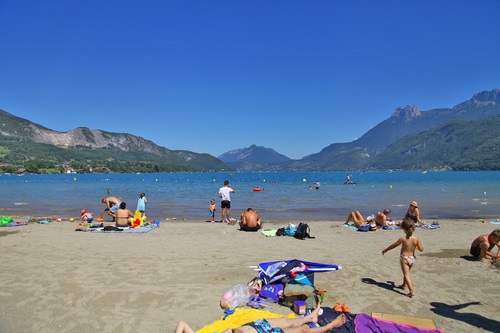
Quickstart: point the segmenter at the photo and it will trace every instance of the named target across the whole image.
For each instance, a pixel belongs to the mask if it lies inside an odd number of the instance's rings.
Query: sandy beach
[[[173,332],[176,322],[181,319],[187,321],[195,331],[224,315],[218,304],[223,292],[232,285],[245,283],[257,274],[250,266],[266,261],[296,258],[343,266],[340,271],[315,274],[315,288],[327,290],[323,306],[332,306],[337,302],[346,303],[354,313],[382,313],[431,318],[438,328],[446,332],[492,332],[500,326],[500,272],[499,268],[468,259],[468,248],[475,235],[492,232],[497,226],[475,220],[439,220],[440,230],[417,229],[416,234],[423,242],[424,252],[418,256],[412,275],[416,296],[410,299],[392,285],[401,283],[402,277],[398,261],[399,248],[382,255],[381,251],[403,235],[402,231],[381,230],[364,233],[345,227],[341,221],[308,221],[315,239],[299,240],[289,237],[265,237],[261,233],[241,232],[236,225],[185,220],[161,221],[161,227],[144,234],[131,234],[76,232],[77,224],[65,220],[44,225],[32,221],[28,226],[0,228],[0,248],[2,256],[0,295],[1,311],[0,332]],[[265,223],[266,230],[287,226],[287,221]],[[288,308],[276,304],[271,311],[282,314],[291,313]]]

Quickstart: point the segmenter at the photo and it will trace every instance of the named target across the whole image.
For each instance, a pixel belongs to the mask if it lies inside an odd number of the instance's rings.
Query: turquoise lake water
[[[364,172],[350,173],[355,185],[344,185],[346,172],[316,172],[236,173],[176,173],[154,174],[76,174],[54,175],[0,175],[0,215],[28,215],[66,218],[79,216],[80,210],[84,208],[96,214],[104,208],[101,199],[110,188],[111,195],[123,198],[130,210],[135,210],[139,193],[145,191],[148,202],[146,214],[149,219],[193,219],[203,221],[208,219],[208,204],[213,197],[217,202],[216,218],[220,219],[220,201],[217,197],[218,190],[226,179],[230,181],[236,193],[232,194],[232,217],[237,218],[243,209],[251,207],[259,211],[264,220],[279,221],[324,220],[345,219],[350,210],[360,210],[365,216],[386,208],[392,209],[391,217],[397,219],[404,215],[411,200],[418,200],[422,219],[461,218],[500,219],[500,172]],[[320,181],[320,190],[310,189],[314,181]],[[254,187],[264,188],[262,192],[252,192]]]

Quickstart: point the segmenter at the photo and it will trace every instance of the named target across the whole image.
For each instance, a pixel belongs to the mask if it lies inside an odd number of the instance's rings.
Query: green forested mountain
[[[367,166],[372,169],[392,169],[396,164],[398,169],[411,170],[445,169],[452,170],[500,170],[500,115],[495,117],[472,121],[460,120],[452,120],[442,125],[420,133],[407,136],[401,139],[374,157]]]
[[[374,127],[357,140],[347,143],[335,143],[326,147],[320,152],[292,162],[287,166],[291,170],[332,171],[343,170],[374,170],[401,169],[412,170],[448,168],[454,169],[500,170],[498,150],[491,150],[489,158],[484,146],[480,149],[469,146],[470,142],[477,142],[471,139],[481,137],[486,139],[483,130],[486,125],[488,129],[488,142],[497,142],[500,135],[500,128],[496,120],[488,120],[500,115],[500,88],[490,91],[486,91],[476,94],[472,98],[449,109],[435,109],[427,111],[420,111],[417,106],[407,106],[403,108],[398,108],[392,113],[391,117]],[[455,133],[449,132],[447,137],[443,139],[446,128],[453,128]],[[481,164],[476,160],[483,160],[488,157],[488,163]],[[418,146],[418,155],[412,154]],[[460,149],[457,156],[453,149]],[[428,148],[433,145],[432,153]],[[447,158],[454,153],[453,158]]]
[[[175,151],[159,146],[148,140],[128,134],[107,132],[99,130],[91,130],[87,128],[78,128],[68,132],[57,132],[0,110],[0,160],[3,164],[4,172],[17,172],[18,168],[23,168],[30,172],[65,172],[69,167],[79,172],[166,172],[189,171],[219,171],[229,169],[223,162],[208,154],[200,154],[182,150]]]

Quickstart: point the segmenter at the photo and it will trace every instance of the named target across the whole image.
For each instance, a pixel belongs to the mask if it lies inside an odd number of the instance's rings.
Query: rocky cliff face
[[[159,146],[148,140],[128,134],[116,133],[110,133],[99,130],[91,130],[87,128],[80,127],[67,132],[58,132],[43,128],[31,123],[27,131],[30,135],[31,140],[34,142],[48,144],[56,146],[60,148],[77,147],[100,148],[115,147],[123,151],[138,150],[159,155],[163,153]]]
[[[405,123],[411,121],[416,118],[421,116],[421,113],[416,105],[410,106],[408,105],[403,108],[401,107],[396,108],[394,112],[392,113],[391,117],[394,118],[401,118],[403,119]]]

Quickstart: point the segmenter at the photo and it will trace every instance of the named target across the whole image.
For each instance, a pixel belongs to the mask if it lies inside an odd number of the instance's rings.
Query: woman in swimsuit
[[[401,237],[394,243],[382,251],[382,254],[401,245],[400,260],[400,264],[403,275],[403,284],[396,287],[405,290],[407,286],[410,292],[406,295],[410,297],[415,295],[410,274],[410,271],[415,261],[415,248],[422,252],[423,250],[423,246],[419,238],[413,235],[415,228],[415,222],[410,218],[408,217],[403,220],[401,227],[405,233],[405,237]]]
[[[116,214],[116,227],[126,227],[130,226],[129,219],[128,221],[129,218],[134,216],[132,212],[130,210],[126,209],[126,203],[121,201],[119,209],[117,209]]]
[[[320,309],[320,304],[318,303],[317,308],[308,315],[295,318],[273,318],[257,320],[246,324],[238,328],[225,330],[221,333],[322,333],[330,331],[343,325],[347,321],[344,314],[339,315],[335,320],[324,326],[311,328],[305,324],[310,323],[317,323]],[[175,333],[195,333],[184,321],[179,321],[176,328]]]
[[[418,225],[423,225],[423,224],[420,220],[420,215],[417,201],[412,201],[405,216],[405,218],[410,218],[416,223],[418,223]]]

